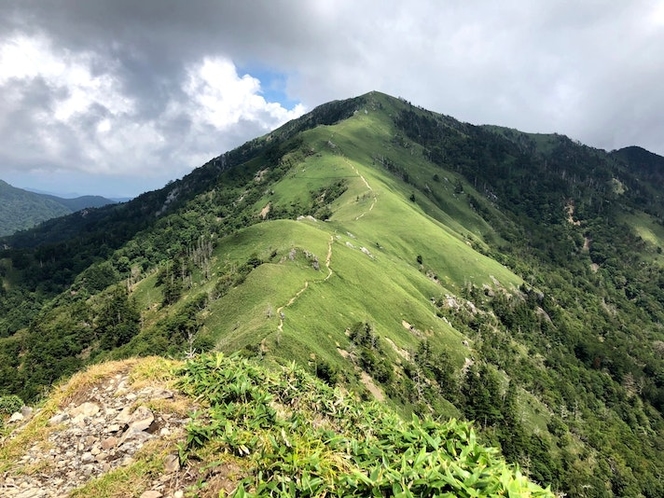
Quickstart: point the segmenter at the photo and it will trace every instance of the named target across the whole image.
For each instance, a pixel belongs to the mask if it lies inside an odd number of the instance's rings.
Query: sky
[[[610,150],[635,144],[664,156],[664,0],[408,0],[0,0],[0,178],[16,186],[67,195],[92,194],[128,198],[160,187],[210,160],[330,100],[348,98],[377,90],[473,124],[497,124],[531,132],[557,132],[595,147]]]

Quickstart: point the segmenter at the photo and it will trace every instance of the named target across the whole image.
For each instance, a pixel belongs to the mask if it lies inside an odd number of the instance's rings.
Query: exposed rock
[[[362,252],[368,256],[372,259],[374,259],[373,255],[371,253],[367,248],[363,247],[360,248],[361,252]]]
[[[174,454],[171,454],[166,456],[164,460],[164,473],[172,473],[177,471],[180,469],[180,465],[178,455]]]
[[[115,437],[109,437],[101,442],[101,446],[103,450],[108,450],[117,446],[119,442],[119,439]]]
[[[79,393],[76,399],[48,419],[49,432],[42,441],[29,445],[15,462],[10,462],[9,470],[0,475],[0,498],[47,498],[68,496],[71,491],[114,469],[132,464],[138,451],[149,441],[165,438],[171,441],[184,437],[184,428],[188,419],[173,413],[163,413],[145,406],[146,402],[156,399],[169,400],[175,397],[175,393],[160,386],[141,387],[140,391],[132,387],[127,373],[112,376],[84,393]],[[140,496],[147,498],[171,498],[184,496],[185,482],[177,454],[173,453],[164,458],[164,474],[151,477],[143,489],[149,489]],[[18,427],[9,439],[19,432],[33,416],[33,409],[25,409],[11,416]],[[31,474],[30,468],[39,468],[39,473]]]
[[[33,415],[34,411],[33,408],[27,406],[23,406],[20,412],[23,417],[26,421],[31,419]]]
[[[144,406],[139,406],[134,412],[130,418],[128,432],[138,432],[142,431],[147,430],[154,421],[154,416],[151,410]]]
[[[64,422],[64,421],[69,419],[70,418],[68,413],[64,412],[61,412],[56,414],[48,420],[49,425],[57,425]]]
[[[78,406],[68,411],[71,418],[75,418],[79,416],[87,417],[91,417],[95,415],[99,412],[100,408],[98,404],[90,402],[85,402]]]
[[[141,494],[140,498],[162,498],[163,494],[160,492],[155,490],[151,490],[149,491],[145,491],[145,492]]]
[[[24,417],[20,412],[16,412],[12,414],[9,420],[10,423],[14,423],[22,421],[24,418]]]
[[[129,423],[132,417],[132,407],[130,406],[125,406],[120,412],[114,420],[117,424],[126,425]]]
[[[142,389],[139,393],[140,397],[153,400],[160,399],[171,399],[174,397],[174,393],[172,391],[164,389],[151,387],[147,387]]]

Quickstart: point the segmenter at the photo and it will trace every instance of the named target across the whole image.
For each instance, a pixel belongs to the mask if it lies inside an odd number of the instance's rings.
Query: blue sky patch
[[[284,108],[291,109],[301,102],[288,98],[286,91],[286,87],[288,75],[258,64],[254,65],[250,65],[244,66],[236,66],[237,73],[241,77],[247,74],[259,80],[261,84],[262,96],[269,102],[279,102]]]

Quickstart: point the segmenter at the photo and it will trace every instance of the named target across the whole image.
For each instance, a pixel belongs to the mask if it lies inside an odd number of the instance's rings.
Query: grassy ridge
[[[264,262],[253,270],[241,284],[210,304],[202,320],[199,333],[228,353],[248,346],[290,362],[311,363],[312,355],[346,372],[353,369],[338,351],[348,349],[347,330],[357,322],[370,323],[380,338],[388,339],[399,350],[413,352],[424,338],[447,350],[458,368],[469,353],[462,343],[464,337],[437,316],[431,301],[457,292],[468,284],[515,287],[522,281],[498,262],[472,249],[491,228],[472,210],[463,194],[453,194],[453,174],[437,183],[432,180],[433,170],[423,157],[391,142],[395,131],[385,112],[360,113],[334,126],[321,126],[303,133],[301,149],[309,151],[305,157],[299,156],[283,178],[266,188],[264,195],[252,205],[257,218],[268,204],[272,210],[289,209],[305,215],[312,200],[312,193],[340,181],[345,183],[347,190],[330,204],[332,215],[329,220],[270,220],[245,228],[218,241],[213,257],[213,279],[200,281],[170,313],[185,305],[189,295],[212,292],[215,279],[229,267],[236,267],[254,255]],[[394,160],[407,164],[410,180],[431,183],[439,192],[449,213],[420,193],[414,202],[409,197],[414,187],[375,164],[376,151],[386,148]],[[152,295],[155,303],[161,298],[153,279],[140,282],[135,291],[140,296]],[[385,352],[398,361],[394,348]]]

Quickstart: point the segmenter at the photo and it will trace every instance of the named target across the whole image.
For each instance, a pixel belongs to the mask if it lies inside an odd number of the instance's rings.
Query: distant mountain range
[[[18,188],[0,180],[0,236],[9,235],[18,231],[33,227],[44,221],[76,212],[88,208],[96,208],[117,202],[100,196],[92,196],[88,195],[67,199],[48,194],[38,193]]]

